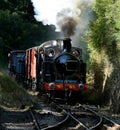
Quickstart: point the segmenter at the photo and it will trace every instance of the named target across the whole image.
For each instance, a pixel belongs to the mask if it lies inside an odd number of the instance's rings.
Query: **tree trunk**
[[[112,80],[111,89],[111,110],[115,113],[119,113],[120,111],[120,68],[116,68],[113,73],[114,76]]]
[[[119,57],[115,58],[114,57],[111,61],[113,62],[111,62],[113,66],[113,70],[111,74],[106,83],[106,86],[104,87],[108,88],[108,90],[106,89],[108,92],[109,90],[109,104],[112,112],[113,111],[115,113],[119,113],[120,111],[120,64],[118,58]],[[106,94],[105,96],[107,97],[108,95]]]

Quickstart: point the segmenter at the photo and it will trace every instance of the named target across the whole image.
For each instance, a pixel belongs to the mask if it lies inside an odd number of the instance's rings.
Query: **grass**
[[[16,83],[14,79],[10,77],[3,72],[0,71],[0,106],[3,107],[12,108],[19,109],[27,107],[32,106],[31,94],[30,96],[25,89],[21,86]]]

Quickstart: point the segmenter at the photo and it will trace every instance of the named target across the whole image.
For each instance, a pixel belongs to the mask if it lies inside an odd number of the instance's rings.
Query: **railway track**
[[[112,128],[116,128],[115,130],[120,130],[120,123],[116,118],[114,119],[105,115],[100,113],[98,110],[93,108],[86,105],[77,104],[75,105],[61,104],[57,104],[53,102],[51,103],[46,103],[40,98],[37,102],[37,104],[32,108],[28,110],[22,111],[11,111],[0,109],[0,130],[45,130],[49,129],[65,130],[113,130]]]
[[[76,129],[74,130],[81,129],[90,130],[99,128],[101,126],[102,120],[101,116],[100,116],[95,112],[88,109],[80,105],[79,107],[79,105],[75,106],[64,105],[60,105],[59,107],[67,111],[65,112],[69,115],[70,119],[68,123],[60,129],[63,130],[72,130]],[[72,121],[72,125],[71,123]]]
[[[102,129],[103,130],[120,130],[120,116],[113,116],[109,114],[108,115],[105,111],[105,114],[102,110],[95,108],[95,109],[89,106],[84,106],[88,108],[86,109],[90,109],[89,110],[94,112],[98,114],[102,119],[102,123],[101,126],[103,127],[100,127],[100,130]]]
[[[59,111],[56,110],[52,105],[53,104],[44,104],[43,102],[39,102],[36,108],[33,108],[26,111],[16,111],[0,110],[0,130],[44,130],[51,129],[57,126],[58,126],[67,120],[69,116],[63,111],[59,109]]]
[[[59,130],[120,130],[120,120],[119,118],[119,122],[116,118],[114,119],[110,117],[104,116],[106,115],[101,115],[100,113],[95,111],[95,110],[91,108],[86,106],[87,105],[78,105],[74,106],[66,105],[59,105],[57,106],[65,110],[66,112],[69,116],[69,120],[62,125],[63,126],[58,127]]]
[[[103,120],[103,128],[109,130],[120,130],[120,116],[114,117],[116,116],[105,115],[101,113],[100,114]]]
[[[12,130],[16,129],[17,130],[21,129],[26,130],[24,129],[29,130],[35,130],[35,125],[29,112],[30,111],[23,111],[25,112],[21,111],[23,112],[17,111],[11,111],[1,110],[0,119],[0,126],[1,130]]]

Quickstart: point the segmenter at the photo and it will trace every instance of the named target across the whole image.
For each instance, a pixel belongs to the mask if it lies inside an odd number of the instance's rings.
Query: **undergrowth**
[[[32,105],[32,102],[31,97],[24,88],[16,83],[15,80],[3,72],[0,71],[0,106],[4,106],[6,107],[19,109],[23,107],[24,108]]]

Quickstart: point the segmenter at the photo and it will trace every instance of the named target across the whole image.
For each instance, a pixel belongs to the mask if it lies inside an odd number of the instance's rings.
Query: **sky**
[[[73,35],[78,24],[79,25],[81,21],[81,15],[86,9],[87,8],[93,3],[93,0],[31,0],[33,4],[34,10],[35,15],[34,16],[37,21],[39,21],[43,22],[44,25],[55,25],[56,29],[56,31],[62,31],[67,37],[67,35],[69,36]]]
[[[71,38],[73,46],[75,46],[81,48],[83,53],[83,58],[87,53],[87,44],[83,42],[83,37],[85,34],[85,30],[86,32],[89,28],[89,21],[92,20],[93,15],[92,12],[92,6],[95,0],[31,0],[32,4],[33,4],[34,10],[35,15],[34,16],[36,20],[41,22],[45,25],[53,25],[56,27],[56,31],[57,31],[61,32],[61,36],[60,34],[59,39],[61,39],[65,37],[67,37]],[[56,39],[55,37],[54,39]]]

